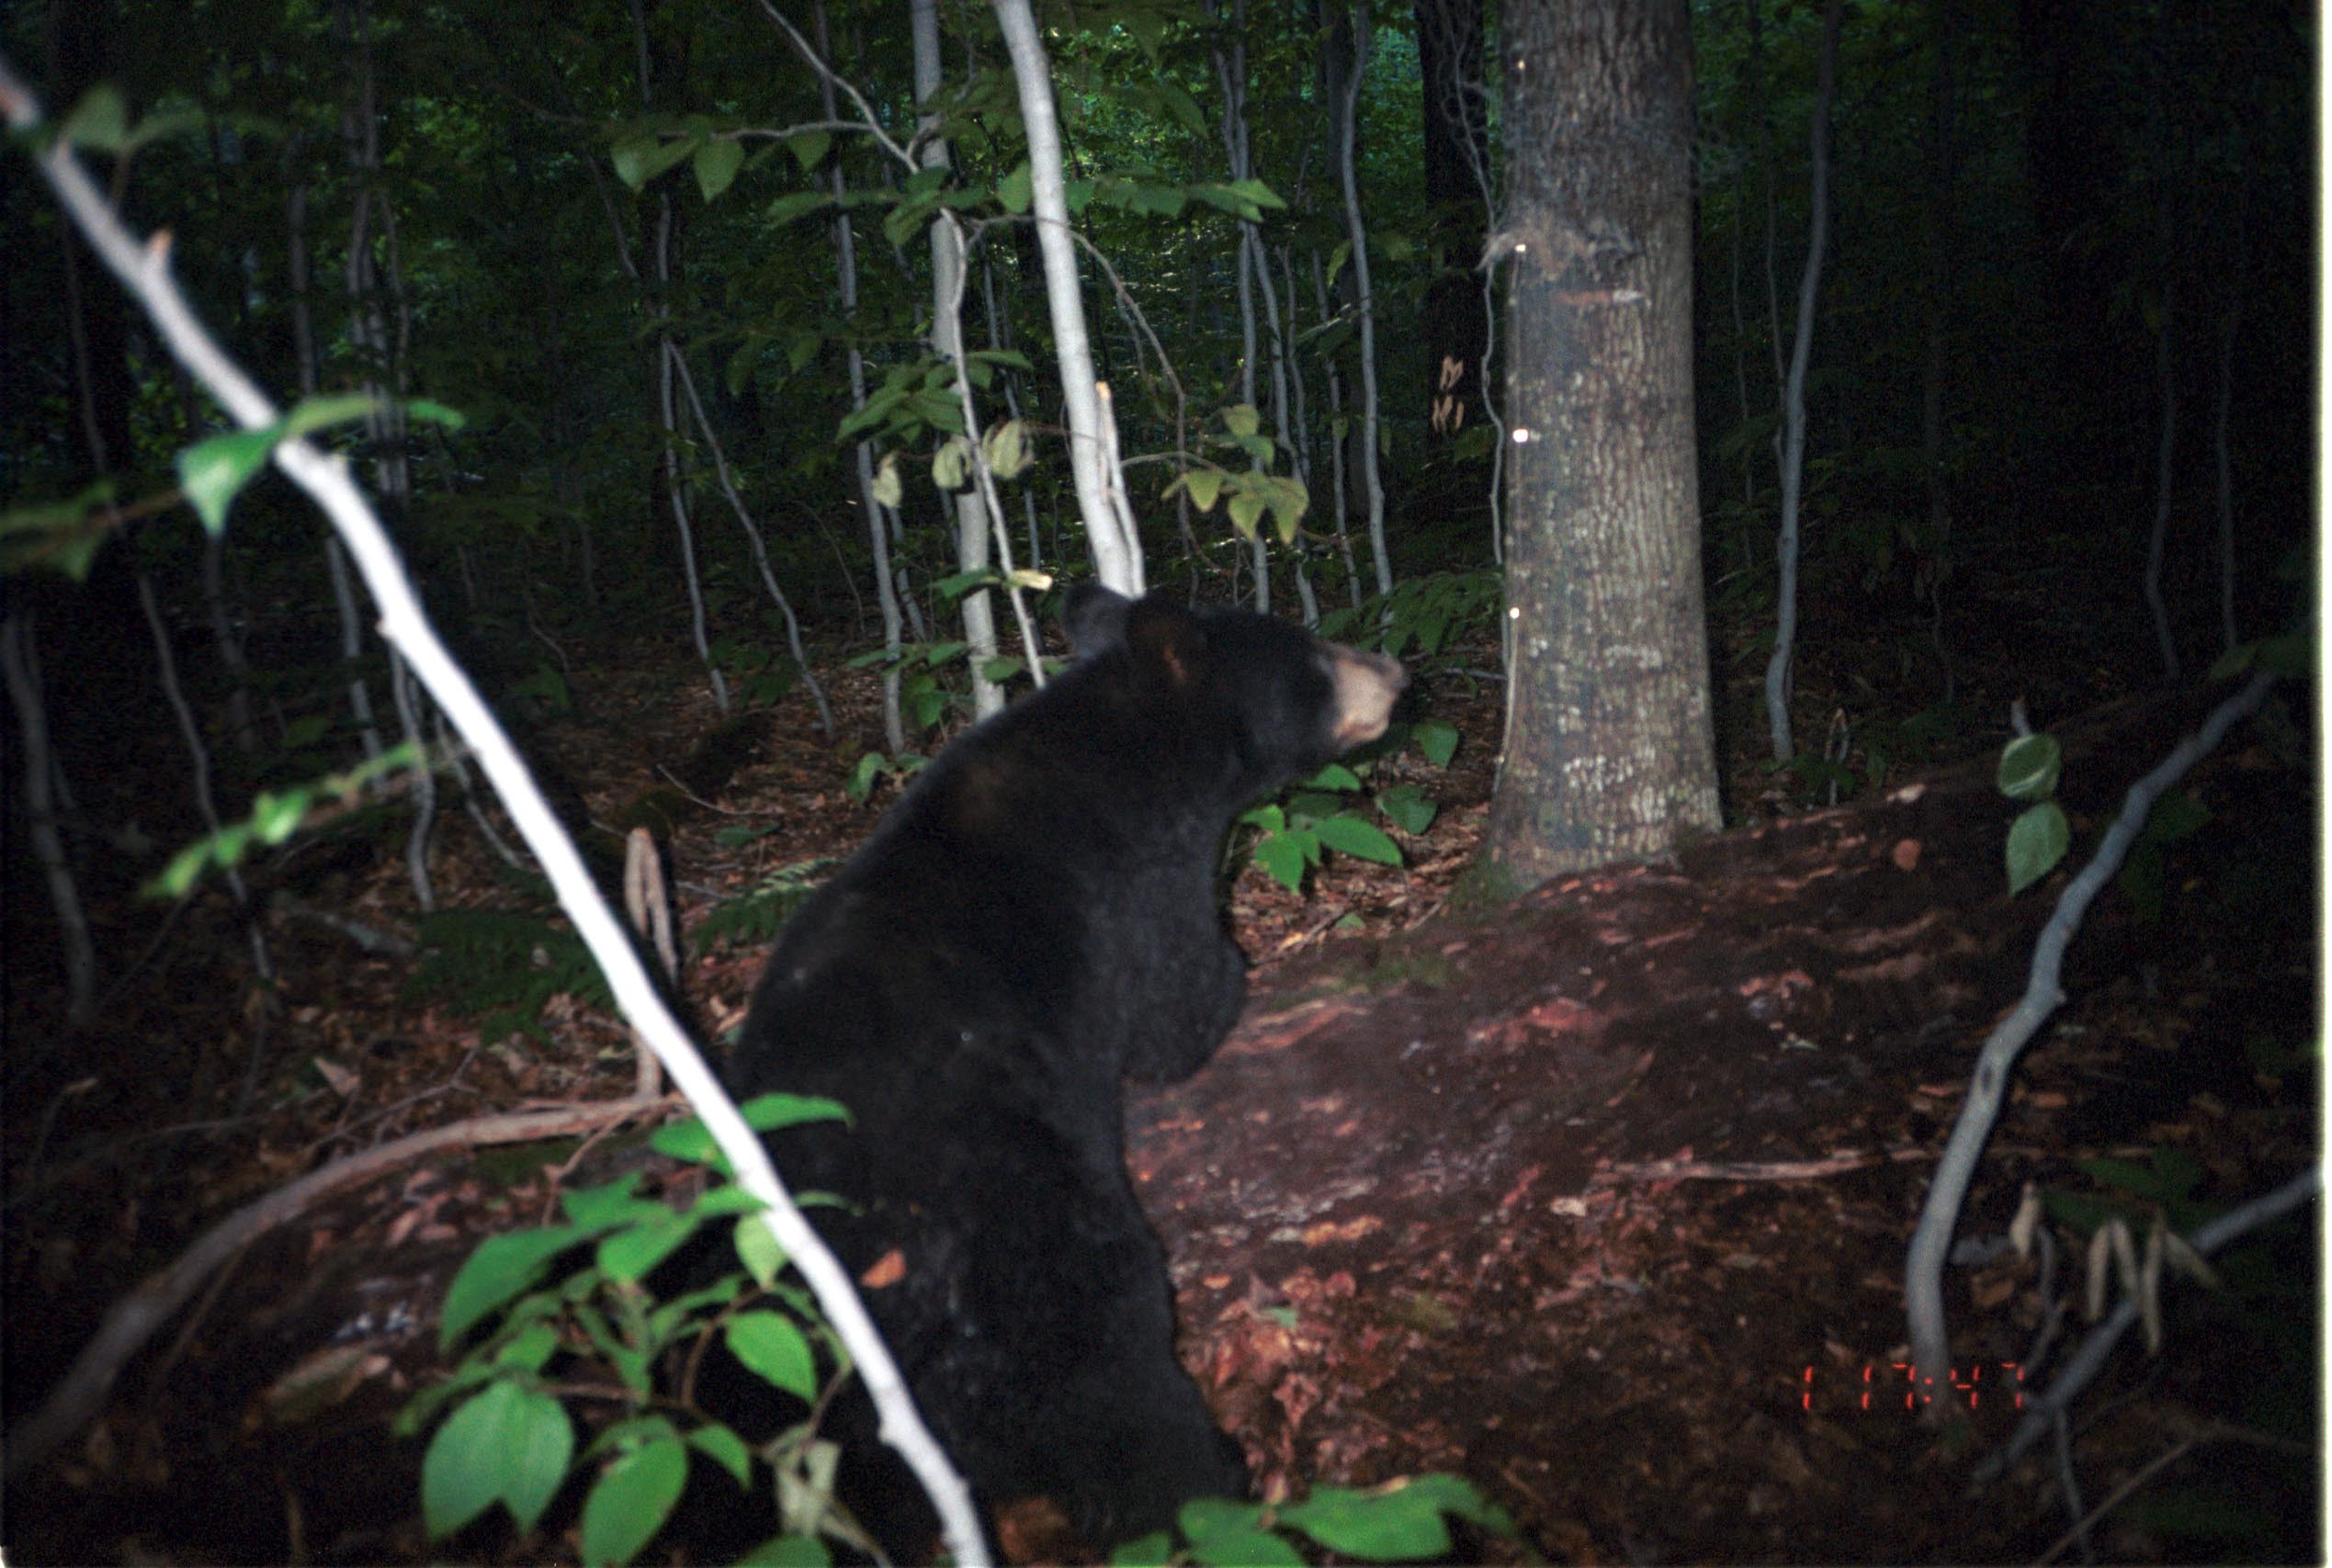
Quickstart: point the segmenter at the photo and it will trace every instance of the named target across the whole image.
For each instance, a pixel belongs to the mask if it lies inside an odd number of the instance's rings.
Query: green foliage
[[[491,1040],[521,1032],[538,1041],[547,1039],[540,1014],[552,997],[564,992],[604,1010],[613,1007],[606,981],[579,936],[566,924],[538,914],[497,909],[453,908],[421,915],[416,939],[422,953],[403,989],[406,998],[426,999],[479,1020],[481,1035]]]
[[[708,951],[718,942],[738,941],[763,942],[770,940],[821,882],[835,862],[832,857],[821,857],[779,867],[745,893],[722,900],[696,927],[695,939],[699,952]],[[736,848],[764,830],[730,827],[716,834],[716,840],[726,847]]]
[[[579,1517],[583,1557],[591,1563],[632,1562],[672,1517],[694,1453],[705,1457],[742,1489],[763,1470],[778,1503],[782,1533],[749,1561],[826,1562],[821,1534],[864,1546],[864,1534],[830,1502],[837,1451],[807,1419],[758,1448],[695,1406],[691,1382],[706,1345],[716,1336],[743,1367],[812,1411],[848,1362],[806,1289],[788,1279],[757,1202],[733,1186],[715,1185],[685,1214],[639,1194],[636,1171],[605,1186],[563,1194],[561,1224],[488,1238],[476,1248],[448,1288],[439,1341],[446,1350],[478,1337],[447,1380],[418,1392],[396,1418],[399,1434],[413,1437],[442,1416],[424,1459],[421,1503],[431,1539],[443,1540],[500,1505],[521,1531],[532,1531],[570,1480],[589,1476]],[[726,1225],[741,1268],[667,1302],[644,1282],[653,1269],[708,1225]],[[756,1131],[846,1116],[834,1102],[770,1095],[741,1108]],[[661,1129],[655,1145],[676,1157],[722,1165],[699,1121]],[[613,1402],[617,1412],[578,1456],[575,1418],[562,1400]]]
[[[2227,651],[2212,668],[2209,678],[2214,681],[2228,680],[2257,668],[2270,671],[2287,679],[2307,679],[2315,672],[2316,639],[2313,630],[2304,629],[2241,645]]]
[[[877,781],[887,776],[904,780],[927,763],[928,759],[912,753],[886,756],[878,751],[869,751],[861,758],[845,782],[844,788],[853,799],[862,805],[869,803]]]
[[[2005,859],[2011,896],[2019,894],[2046,875],[2061,861],[2070,845],[2070,828],[2061,806],[2053,800],[2044,800],[2030,807],[2011,823],[2005,845]]]
[[[969,645],[959,638],[925,643],[904,643],[895,655],[881,648],[850,659],[844,667],[852,669],[884,667],[896,672],[900,681],[901,718],[915,734],[929,734],[950,711],[970,711],[968,686],[959,690],[948,682],[948,674],[968,658]],[[1034,590],[1048,587],[1053,580],[1045,573],[1018,570],[1007,576],[986,572],[962,573],[934,581],[934,590],[953,599],[979,588],[1009,585]],[[871,753],[857,765],[849,786],[855,798],[864,803],[875,779],[887,772],[904,775],[922,766],[923,758],[905,755],[876,763],[878,753]],[[992,682],[1005,682],[1025,673],[1023,660],[1000,657],[982,665],[980,673]],[[1047,671],[1058,670],[1058,663],[1047,660]]]
[[[1997,784],[2008,798],[2034,802],[2011,823],[2004,851],[2012,897],[2046,875],[2062,859],[2070,845],[2070,828],[2063,809],[2053,797],[2061,772],[2061,745],[2052,736],[2025,734],[2010,741],[2002,752]]]
[[[1256,832],[1246,855],[1288,889],[1300,894],[1305,874],[1322,863],[1324,852],[1330,851],[1395,867],[1405,863],[1398,845],[1366,817],[1367,804],[1407,834],[1426,832],[1438,814],[1438,805],[1416,784],[1393,784],[1369,795],[1362,774],[1374,773],[1375,760],[1409,742],[1437,766],[1445,766],[1455,752],[1458,734],[1441,720],[1393,726],[1367,757],[1352,764],[1332,762],[1275,800],[1251,808],[1238,818],[1239,826]]]
[[[2140,922],[2150,923],[2160,917],[2168,886],[2166,847],[2200,830],[2212,820],[2212,814],[2190,791],[2174,788],[2158,796],[2150,809],[2144,828],[2132,842],[2116,878],[2116,885],[2131,899]]]
[[[1185,468],[1162,491],[1160,502],[1172,500],[1178,491],[1186,492],[1200,513],[1211,513],[1219,500],[1226,503],[1226,512],[1240,537],[1251,542],[1266,511],[1274,516],[1282,544],[1293,543],[1310,503],[1308,492],[1299,479],[1267,472],[1279,450],[1274,440],[1262,434],[1260,412],[1242,402],[1221,411],[1226,434],[1204,436],[1205,446],[1233,456],[1243,454],[1253,465],[1246,468],[1228,468],[1209,462],[1204,467]]]
[[[767,706],[779,701],[792,690],[798,681],[798,669],[780,648],[766,638],[721,637],[710,645],[711,655],[728,671],[741,702]]]
[[[1276,1505],[1217,1498],[1194,1499],[1183,1506],[1176,1521],[1182,1546],[1163,1531],[1121,1545],[1111,1556],[1111,1562],[1127,1568],[1149,1564],[1202,1564],[1222,1568],[1270,1564],[1298,1568],[1306,1560],[1292,1542],[1301,1538],[1338,1556],[1366,1562],[1443,1561],[1456,1548],[1447,1521],[1458,1518],[1491,1535],[1515,1540],[1512,1520],[1461,1476],[1435,1473],[1398,1481],[1368,1491],[1321,1486],[1301,1502]]]
[[[45,565],[75,581],[85,581],[98,550],[113,530],[115,486],[109,479],[90,483],[69,500],[14,507],[0,512],[0,573],[10,574]]]
[[[1464,638],[1491,635],[1503,603],[1502,574],[1491,570],[1422,574],[1398,584],[1391,594],[1370,599],[1358,608],[1345,608],[1322,615],[1319,634],[1335,640],[1352,641],[1374,635],[1383,651],[1395,658],[1430,662],[1449,652]]]
[[[379,400],[364,394],[341,394],[304,399],[274,423],[261,428],[228,432],[196,443],[179,453],[176,465],[181,485],[206,529],[214,535],[222,531],[232,500],[266,463],[277,446],[331,426],[361,422],[374,412]],[[408,419],[439,423],[458,430],[464,422],[460,413],[431,400],[413,399],[401,404]]]
[[[364,785],[383,774],[413,764],[420,755],[417,746],[407,741],[350,769],[280,791],[258,791],[248,818],[185,846],[142,890],[150,897],[176,898],[185,896],[209,869],[238,866],[254,846],[276,846],[287,841],[307,821],[311,809],[328,797],[344,807],[353,807]]]

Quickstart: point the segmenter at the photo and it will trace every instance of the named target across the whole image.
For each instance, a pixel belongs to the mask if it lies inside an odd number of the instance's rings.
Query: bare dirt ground
[[[2017,1421],[2018,1371],[2044,1382],[2064,1347],[2035,1365],[2038,1266],[1990,1247],[1947,1281],[1960,1385],[1925,1410],[1904,1379],[1902,1254],[1977,1043],[2023,981],[2032,940],[2066,874],[2010,901],[1998,859],[2009,816],[1984,760],[1844,807],[1731,832],[1660,863],[1563,879],[1479,924],[1443,907],[1479,833],[1498,725],[1496,688],[1450,676],[1432,694],[1466,739],[1454,767],[1430,775],[1443,815],[1398,870],[1334,862],[1301,900],[1250,867],[1233,884],[1233,919],[1257,968],[1249,1015],[1216,1063],[1188,1084],[1131,1100],[1132,1167],[1176,1269],[1187,1359],[1269,1491],[1455,1470],[1513,1514],[1522,1540],[1469,1540],[1465,1556],[1563,1562],[2016,1562],[2057,1550],[2072,1516],[2048,1445],[1974,1496],[1968,1472]],[[255,1244],[127,1370],[102,1419],[8,1494],[10,1552],[19,1562],[422,1562],[416,1446],[390,1438],[387,1416],[435,1374],[434,1312],[447,1278],[481,1236],[549,1213],[561,1187],[642,1159],[635,1138],[499,1150],[425,1164],[326,1203]],[[2243,730],[2192,782],[2213,826],[2173,847],[2159,915],[2110,898],[2073,948],[2066,1006],[2027,1056],[1960,1229],[1979,1243],[2003,1233],[2026,1185],[2145,1216],[2250,1198],[2318,1159],[2317,963],[2314,785]],[[186,1097],[71,1083],[10,1106],[9,1348],[11,1413],[57,1372],[108,1303],[227,1208],[334,1157],[427,1124],[534,1100],[617,1097],[633,1073],[622,1030],[569,997],[550,1002],[548,1045],[502,1037],[400,989],[404,965],[299,933],[267,1093],[241,1125],[188,1125]],[[2129,1347],[2079,1405],[2071,1453],[2084,1508],[2172,1455],[2091,1532],[2109,1561],[2321,1561],[2318,1458],[2276,1446],[2317,1426],[2320,1264],[2310,1212],[2222,1259],[2223,1290],[2172,1285],[2161,1351]],[[818,739],[790,698],[746,765],[671,810],[672,855],[688,922],[776,867],[848,852],[877,817],[837,787],[860,746]],[[633,813],[717,721],[671,672],[630,663],[583,690],[598,724],[552,723],[543,736],[602,822]],[[2065,728],[2077,863],[2120,795],[2198,710],[2154,703]],[[747,942],[694,953],[685,988],[708,1035],[738,1022],[760,955]],[[241,1021],[175,1001],[122,1014],[121,1035],[177,1050],[194,1027],[239,1065]],[[502,885],[474,835],[447,831],[444,878],[455,900],[490,901]],[[400,918],[398,868],[381,856],[334,885],[341,908]],[[572,1558],[559,1526],[535,1540],[464,1536],[463,1554],[530,1561]],[[837,682],[845,737],[867,731],[872,682]],[[1772,786],[1744,769],[1737,801]]]

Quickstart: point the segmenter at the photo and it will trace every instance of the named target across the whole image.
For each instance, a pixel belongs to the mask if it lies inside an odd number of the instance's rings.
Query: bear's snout
[[[1330,672],[1335,693],[1333,738],[1341,750],[1375,739],[1387,729],[1395,703],[1409,681],[1405,669],[1396,660],[1385,656],[1332,645],[1330,649]]]

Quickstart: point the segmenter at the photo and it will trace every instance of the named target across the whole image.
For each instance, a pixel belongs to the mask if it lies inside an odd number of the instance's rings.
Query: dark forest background
[[[1039,623],[1091,564],[1070,480],[1013,84],[985,6],[941,9],[947,174],[905,172],[849,126],[761,6],[722,0],[432,5],[412,0],[52,0],[6,8],[0,48],[82,148],[136,232],[167,231],[175,274],[229,351],[281,400],[366,391],[410,412],[334,424],[442,627],[611,883],[628,828],[672,829],[758,756],[836,807],[821,852],[844,853],[903,777],[975,716],[981,683],[1028,685],[1001,567],[967,572],[937,465],[960,418],[931,348],[933,215],[952,211],[972,238],[963,326],[989,423],[1017,420],[1036,461],[1002,485],[1005,527]],[[1797,0],[1695,0],[1693,333],[1702,538],[1719,771],[1728,827],[1866,796],[1916,771],[1998,750],[2017,703],[2036,727],[2201,677],[2224,651],[2303,626],[2316,587],[2316,14],[2271,0],[1856,0],[1843,6],[1833,101],[1817,106],[1825,7]],[[392,773],[345,793],[324,781],[445,728],[385,651],[315,513],[281,477],[262,471],[213,535],[183,502],[179,456],[227,426],[75,235],[20,150],[0,162],[0,547],[6,615],[6,1069],[10,1418],[40,1398],[97,1313],[218,1213],[314,1161],[319,1101],[351,1053],[406,1050],[446,1013],[521,1087],[550,1047],[619,1059],[620,1033],[562,1010],[603,1001],[467,774]],[[1414,719],[1417,773],[1376,778],[1372,808],[1421,865],[1477,814],[1499,739],[1500,285],[1482,270],[1507,167],[1496,8],[1434,0],[1348,14],[1306,4],[1130,1],[1045,11],[1100,377],[1110,385],[1152,589],[1201,604],[1257,603],[1402,657],[1446,705]],[[1794,758],[1774,761],[1760,684],[1774,635],[1785,376],[1812,224],[1810,130],[1828,113],[1829,231],[1807,373]],[[835,5],[828,52],[877,125],[903,141],[918,112],[905,7]],[[1343,803],[1310,796],[1241,831],[1233,863],[1295,899],[1327,861],[1379,854]],[[296,796],[310,820],[283,844],[234,843],[232,879],[182,856]],[[814,874],[790,873],[718,903],[728,936],[764,936]],[[1364,301],[1337,163],[1335,104],[1357,70],[1354,188],[1370,266]],[[1360,432],[1374,387],[1384,521],[1373,539]],[[841,296],[836,212],[854,220],[855,306]],[[987,600],[996,644],[968,648],[964,607]],[[632,779],[594,774],[592,758],[626,747]]]

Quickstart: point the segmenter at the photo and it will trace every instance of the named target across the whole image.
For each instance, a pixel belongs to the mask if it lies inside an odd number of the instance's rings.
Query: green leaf
[[[2190,836],[2212,821],[2212,813],[2190,791],[2176,788],[2159,796],[2150,810],[2144,830],[2144,837],[2157,843],[2173,842]]]
[[[653,1439],[614,1461],[602,1473],[584,1502],[581,1524],[582,1555],[587,1564],[628,1564],[663,1525],[685,1483],[686,1449],[674,1437]]]
[[[1265,504],[1264,498],[1252,491],[1242,487],[1232,494],[1228,503],[1228,515],[1242,539],[1252,541]]]
[[[1375,798],[1377,807],[1387,818],[1409,834],[1421,834],[1429,829],[1438,813],[1438,803],[1424,795],[1421,787],[1413,784],[1401,784],[1379,791]]]
[[[1230,434],[1237,437],[1252,437],[1258,434],[1260,427],[1260,412],[1252,405],[1240,403],[1223,410],[1224,423]]]
[[[1203,139],[1211,135],[1205,113],[1195,99],[1184,86],[1170,78],[1161,77],[1157,84],[1160,100],[1171,116],[1191,134]]]
[[[1299,1529],[1330,1550],[1373,1561],[1421,1560],[1443,1557],[1451,1551],[1451,1539],[1437,1499],[1407,1488],[1367,1494],[1342,1488],[1319,1488],[1303,1503],[1282,1509],[1279,1522]]]
[[[772,1093],[756,1097],[738,1108],[748,1126],[760,1134],[821,1120],[850,1121],[846,1109],[831,1099]],[[693,1117],[661,1127],[651,1137],[651,1146],[669,1156],[692,1163],[710,1165],[725,1173],[729,1167],[701,1119]],[[870,761],[879,767],[887,762],[880,752],[869,752],[860,764],[863,770]]]
[[[252,813],[252,822],[255,835],[263,844],[280,845],[296,831],[304,819],[312,797],[308,790],[294,789],[280,796],[263,790],[255,796]]]
[[[651,134],[622,139],[611,147],[611,158],[619,178],[635,192],[690,155],[698,144],[698,138],[685,136],[668,140]]]
[[[699,1221],[760,1213],[765,1206],[761,1200],[741,1187],[731,1185],[719,1185],[706,1191],[687,1212],[690,1218]]]
[[[751,1484],[752,1461],[750,1450],[732,1429],[723,1424],[712,1423],[691,1431],[686,1439],[689,1446],[705,1454],[732,1475],[741,1488]]]
[[[629,1227],[608,1235],[601,1242],[596,1254],[597,1267],[611,1280],[640,1281],[694,1233],[697,1224],[693,1218],[677,1215],[659,1206],[656,1215],[644,1217]]]
[[[1026,215],[1033,206],[1033,175],[1030,162],[1023,159],[997,186],[997,197],[1007,211],[1017,216]]]
[[[1267,210],[1285,210],[1286,203],[1275,195],[1265,183],[1258,179],[1248,178],[1232,182],[1229,188],[1260,209]]]
[[[952,491],[962,488],[968,479],[970,455],[969,442],[957,435],[940,445],[932,458],[932,475],[935,485],[942,491]]]
[[[523,1529],[531,1529],[562,1482],[574,1448],[572,1423],[557,1400],[521,1389],[515,1381],[496,1381],[454,1413],[436,1434],[425,1457],[422,1493],[425,1525],[432,1539],[441,1539],[466,1526],[495,1501],[503,1501]]]
[[[765,216],[772,224],[783,225],[808,214],[818,211],[827,206],[831,198],[826,192],[810,190],[787,194],[774,200],[766,210]]]
[[[740,1218],[732,1235],[733,1249],[748,1273],[762,1289],[768,1290],[774,1285],[786,1259],[784,1251],[765,1220],[756,1215]]]
[[[2007,840],[2006,859],[2012,897],[2047,874],[2064,856],[2070,845],[2070,829],[2061,807],[2053,800],[2045,800],[2027,809],[2011,825]]]
[[[519,1392],[513,1382],[498,1381],[462,1405],[436,1430],[425,1455],[421,1494],[426,1529],[434,1540],[465,1527],[501,1497],[505,1476],[502,1441]]]
[[[467,416],[456,409],[433,400],[415,398],[405,400],[404,409],[409,419],[437,424],[458,431],[467,424]]]
[[[2061,774],[2062,749],[2056,739],[2044,733],[2016,738],[2002,750],[1998,777],[1998,789],[2011,799],[2033,801],[2046,799],[2054,791]]]
[[[70,112],[60,130],[61,138],[74,146],[98,152],[119,152],[124,149],[128,134],[128,110],[119,89],[110,84],[102,83],[89,89]]]
[[[1190,1543],[1188,1557],[1200,1563],[1232,1568],[1254,1565],[1258,1568],[1301,1568],[1303,1559],[1289,1542],[1269,1532],[1262,1527],[1262,1505],[1221,1498],[1199,1498],[1184,1503],[1178,1515],[1177,1524]]]
[[[505,1439],[510,1458],[502,1499],[522,1531],[533,1529],[563,1483],[575,1445],[571,1419],[560,1402],[541,1393],[521,1392]]]
[[[1175,482],[1186,489],[1193,502],[1201,513],[1211,513],[1227,477],[1221,470],[1213,468],[1194,468],[1185,472]]]
[[[1331,762],[1304,783],[1304,788],[1351,793],[1361,789],[1361,782],[1357,775],[1342,764]]]
[[[1398,847],[1379,828],[1352,816],[1341,814],[1321,818],[1315,825],[1315,830],[1325,844],[1343,853],[1384,864],[1400,865],[1402,859]]]
[[[1428,760],[1440,767],[1446,767],[1453,757],[1459,739],[1458,732],[1452,725],[1437,720],[1425,720],[1415,724],[1410,732],[1412,741]]]
[[[206,838],[181,850],[150,885],[156,894],[175,898],[184,897],[200,876],[210,859],[212,845]]]
[[[833,134],[821,130],[799,132],[787,139],[787,145],[795,157],[801,172],[807,174],[822,162],[833,144]]]
[[[265,463],[280,436],[280,425],[262,429],[232,432],[206,439],[180,452],[176,463],[181,484],[207,531],[215,536],[221,533],[233,498]]]
[[[745,151],[741,143],[734,140],[709,139],[697,145],[692,164],[703,197],[708,202],[717,198],[732,184],[744,160]]]
[[[828,1097],[768,1092],[741,1103],[740,1112],[749,1127],[762,1134],[821,1121],[837,1121],[848,1125],[852,1119],[846,1106]]]
[[[1464,1519],[1498,1534],[1511,1538],[1516,1533],[1513,1522],[1503,1508],[1483,1497],[1475,1484],[1462,1476],[1444,1472],[1433,1472],[1413,1477],[1401,1483],[1407,1492],[1439,1507],[1444,1514]]]
[[[1123,1543],[1112,1551],[1109,1561],[1114,1568],[1161,1568],[1172,1561],[1172,1533],[1160,1529]]]
[[[1305,1560],[1289,1542],[1259,1529],[1241,1531],[1228,1531],[1191,1543],[1189,1554],[1195,1562],[1221,1568],[1303,1568]]]
[[[726,1328],[726,1344],[740,1361],[773,1385],[794,1394],[807,1404],[816,1402],[817,1382],[813,1354],[798,1325],[782,1314],[765,1311],[741,1313],[730,1320]]]
[[[1289,834],[1280,833],[1268,836],[1257,842],[1252,857],[1266,872],[1292,892],[1300,893],[1303,876],[1308,862],[1302,848]]]
[[[560,1208],[570,1224],[593,1235],[603,1233],[662,1207],[636,1194],[642,1174],[632,1170],[609,1182],[564,1191],[560,1197]]]
[[[304,399],[293,406],[275,428],[279,440],[296,439],[333,425],[356,423],[370,417],[378,405],[377,399],[362,394],[335,394]]]
[[[529,1324],[496,1350],[492,1359],[492,1366],[538,1373],[558,1348],[558,1334],[549,1323],[538,1320]]]
[[[450,1349],[475,1324],[534,1284],[549,1258],[586,1239],[585,1233],[572,1226],[555,1226],[489,1237],[470,1256],[448,1288],[441,1315],[440,1348]]]
[[[989,468],[999,481],[1015,479],[1034,462],[1027,446],[1024,423],[1019,419],[1010,419],[988,431],[982,441]]]

